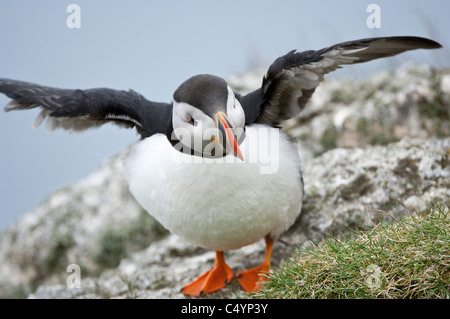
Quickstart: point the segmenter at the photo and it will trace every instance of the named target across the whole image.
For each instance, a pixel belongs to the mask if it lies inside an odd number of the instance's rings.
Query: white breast
[[[230,155],[219,159],[210,159],[187,155],[175,150],[164,135],[156,134],[138,143],[124,160],[124,166],[131,192],[140,204],[145,209],[163,225],[172,232],[196,245],[209,249],[222,250],[236,249],[255,242],[269,234],[275,238],[288,229],[293,223],[300,212],[303,193],[299,160],[296,145],[290,141],[288,136],[278,129],[256,124],[246,127],[246,138],[240,147],[246,161],[244,162]]]

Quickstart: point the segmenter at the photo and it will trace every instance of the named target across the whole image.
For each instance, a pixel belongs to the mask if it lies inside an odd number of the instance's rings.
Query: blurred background
[[[445,49],[429,51],[415,51],[393,58],[345,68],[332,73],[327,77],[350,77],[356,79],[366,77],[381,69],[396,68],[407,61],[441,68],[449,66],[448,38],[450,2],[445,0],[424,1],[420,0],[375,1],[353,0],[334,1],[330,0],[307,1],[289,0],[226,0],[161,1],[51,0],[42,1],[22,0],[1,0],[0,5],[0,76],[63,88],[80,88],[107,87],[127,90],[131,88],[154,101],[170,102],[177,86],[190,76],[200,73],[211,73],[225,78],[257,68],[267,68],[273,60],[293,49],[304,50],[322,48],[339,42],[367,37],[409,35],[429,37],[443,44]],[[38,111],[32,110],[25,112],[0,113],[0,231],[9,226],[23,214],[43,201],[55,190],[76,181],[94,171],[109,157],[116,154],[139,138],[134,130],[128,130],[109,125],[79,134],[70,133],[60,130],[49,133],[44,126],[34,129],[30,128]],[[72,2],[78,4],[81,10],[81,28],[68,28],[65,21],[70,14],[65,11]],[[366,21],[370,14],[365,10],[373,2],[381,8],[381,28],[368,28]],[[9,99],[0,94],[0,106],[7,105]]]

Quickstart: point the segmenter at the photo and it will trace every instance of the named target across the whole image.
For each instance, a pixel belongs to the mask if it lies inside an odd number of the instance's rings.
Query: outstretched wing
[[[0,79],[0,92],[13,100],[5,107],[5,111],[18,110],[23,110],[40,107],[41,111],[35,120],[34,127],[38,126],[46,119],[48,129],[62,128],[68,130],[79,131],[98,126],[111,121],[115,123],[129,128],[135,127],[140,135],[144,138],[156,133],[165,133],[165,125],[169,119],[172,108],[171,104],[150,102],[138,93],[132,90],[126,91],[102,88],[83,90],[76,90],[53,88],[25,82],[6,79]]]
[[[429,39],[417,37],[386,37],[382,38],[370,38],[340,43],[317,51],[312,50],[301,52],[291,51],[285,55],[275,60],[268,70],[263,80],[261,88],[245,96],[238,96],[245,112],[247,123],[260,122],[276,126],[282,121],[296,116],[305,106],[319,84],[324,79],[324,75],[344,65],[360,63],[380,58],[392,56],[412,49],[430,49],[443,47],[438,43]]]

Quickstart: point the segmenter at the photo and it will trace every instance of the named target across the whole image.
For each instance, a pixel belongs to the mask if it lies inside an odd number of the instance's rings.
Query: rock
[[[445,74],[441,79],[440,84],[440,88],[442,92],[448,95],[450,95],[450,74]]]
[[[284,129],[299,139],[306,193],[301,214],[294,226],[275,244],[273,258],[275,268],[299,245],[306,247],[330,234],[336,235],[348,233],[349,228],[356,229],[371,227],[382,219],[391,220],[411,211],[429,208],[434,203],[442,203],[450,207],[450,160],[448,70],[434,70],[427,67],[407,67],[394,72],[384,72],[361,82],[342,80],[326,81],[320,86],[309,105],[299,117],[284,123]],[[179,292],[182,286],[214,265],[214,253],[191,245],[168,233],[138,205],[130,194],[122,173],[121,158],[126,151],[111,159],[96,172],[77,183],[55,193],[46,202],[27,214],[12,227],[0,235],[0,297],[54,298],[185,298]],[[226,253],[226,261],[236,271],[254,267],[262,261],[265,243],[261,242]],[[261,71],[232,78],[230,82],[243,91],[249,91],[261,82]],[[207,296],[214,298],[232,298],[243,295],[239,285],[234,281],[223,290]],[[67,279],[73,274],[66,269],[72,263],[80,266],[80,288],[68,288]]]
[[[392,143],[386,146],[373,146],[365,148],[343,149],[335,149],[325,153],[304,165],[305,197],[302,217],[297,223],[305,240],[319,241],[325,233],[339,234],[344,233],[350,228],[355,229],[372,226],[382,219],[398,218],[409,212],[425,210],[438,202],[450,206],[450,138],[439,139],[435,138],[425,140],[406,137],[396,143]]]
[[[153,241],[166,235],[167,231],[140,207],[129,192],[126,181],[122,173],[122,153],[107,162],[96,172],[77,183],[56,192],[37,208],[25,215],[12,227],[0,235],[0,296],[19,296],[30,292],[38,285],[56,283],[67,277],[66,266],[72,263],[80,264],[85,274],[97,274],[106,268],[117,266],[121,259],[133,251],[139,250],[147,246]]]
[[[381,72],[366,80],[359,81],[341,80],[333,79],[324,81],[317,89],[312,98],[308,107],[295,118],[285,122],[283,128],[299,140],[302,153],[302,161],[308,161],[328,150],[339,147],[344,148],[365,147],[369,145],[385,145],[398,141],[405,136],[421,138],[450,136],[450,96],[447,89],[450,70],[436,70],[426,66],[417,67],[410,65],[406,65],[395,72],[389,71]]]
[[[31,294],[28,298],[184,298],[179,292],[183,286],[200,274],[213,266],[215,256],[214,252],[194,247],[183,241],[173,234],[159,241],[154,243],[144,250],[136,253],[123,260],[117,268],[105,271],[97,278],[90,277],[81,279],[81,288],[67,288],[65,283],[57,285],[39,287],[35,293]],[[242,265],[245,258],[244,253],[251,254],[257,254],[259,249],[264,249],[261,244],[247,247],[237,254],[231,253],[226,254],[227,261],[232,265]],[[236,291],[238,283],[233,283],[220,292],[220,295],[229,297],[232,291]],[[211,296],[218,297],[217,294]]]

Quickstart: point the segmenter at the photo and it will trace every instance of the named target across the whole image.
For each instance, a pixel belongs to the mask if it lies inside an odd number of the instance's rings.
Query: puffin
[[[235,279],[246,292],[259,289],[271,267],[271,256],[274,242],[293,225],[301,211],[304,189],[299,151],[295,140],[281,130],[282,122],[299,115],[326,74],[345,65],[361,63],[398,54],[409,50],[442,48],[440,44],[430,39],[412,36],[393,36],[362,39],[340,43],[317,50],[298,51],[293,50],[275,60],[269,67],[258,89],[247,94],[240,94],[232,89],[223,78],[209,74],[194,75],[181,84],[174,92],[172,101],[168,103],[151,101],[131,89],[127,91],[107,88],[79,89],[62,89],[9,79],[0,78],[0,91],[12,100],[5,107],[6,111],[40,108],[40,112],[34,123],[35,128],[46,120],[47,128],[81,131],[111,122],[123,126],[136,129],[141,138],[123,158],[124,173],[131,193],[142,207],[172,233],[191,244],[215,251],[215,262],[212,268],[181,288],[181,294],[200,297],[221,289]],[[225,260],[224,252],[250,245],[265,239],[266,251],[262,263],[256,267],[235,273]]]

